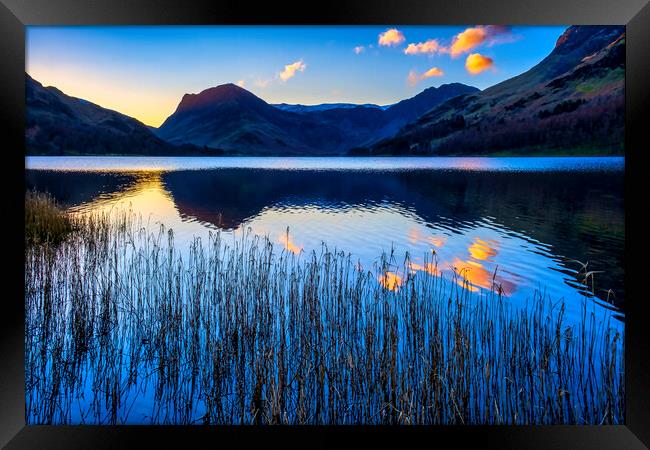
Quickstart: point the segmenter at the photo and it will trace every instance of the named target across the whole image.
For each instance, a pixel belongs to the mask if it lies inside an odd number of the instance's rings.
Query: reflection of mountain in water
[[[314,205],[339,209],[356,206],[370,206],[384,203],[397,204],[427,225],[434,224],[456,234],[473,226],[498,227],[553,247],[553,254],[590,262],[589,270],[605,270],[597,279],[599,286],[615,289],[620,304],[624,298],[623,272],[624,213],[622,195],[623,184],[621,173],[519,173],[452,171],[398,171],[392,172],[306,171],[249,169],[221,169],[217,170],[166,172],[160,176],[161,189],[168,191],[182,218],[212,224],[225,229],[235,229],[269,207]],[[45,172],[28,171],[28,186],[49,190],[61,201],[72,205],[89,201],[100,194],[131,189],[143,175],[112,175],[92,173],[68,173],[64,176]],[[579,264],[563,261],[565,268],[577,269]]]
[[[122,173],[80,172],[67,172],[63,175],[60,171],[26,170],[26,188],[50,193],[60,203],[67,206],[74,206],[92,201],[103,195],[121,192],[134,182],[135,176]]]

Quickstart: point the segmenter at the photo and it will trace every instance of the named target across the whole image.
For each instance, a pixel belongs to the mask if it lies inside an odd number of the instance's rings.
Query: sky
[[[173,112],[185,93],[195,93],[225,83],[236,83],[270,103],[312,104],[345,102],[387,105],[415,95],[426,88],[453,82],[459,82],[483,89],[528,70],[550,53],[566,26],[517,26],[511,27],[484,25],[447,26],[388,26],[72,26],[58,27],[28,26],[26,36],[26,72],[45,86],[55,86],[66,94],[84,99],[135,118],[148,125],[157,127]]]

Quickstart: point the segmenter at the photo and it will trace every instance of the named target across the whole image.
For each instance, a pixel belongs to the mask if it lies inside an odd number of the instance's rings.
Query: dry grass
[[[61,242],[73,229],[73,225],[72,221],[64,210],[59,207],[51,196],[47,194],[29,191],[25,194],[25,243],[27,246],[45,244],[55,245]]]
[[[248,236],[226,242],[216,233],[206,241],[196,240],[184,254],[174,246],[172,230],[151,233],[125,212],[118,221],[100,215],[79,220],[79,228],[51,252],[39,245],[26,248],[25,276],[26,340],[26,421],[30,424],[73,423],[113,424],[130,423],[181,424],[591,424],[624,422],[623,336],[585,300],[581,324],[569,324],[564,317],[565,306],[538,295],[520,308],[495,293],[473,294],[464,285],[422,272],[404,275],[401,286],[393,292],[376,281],[395,262],[385,255],[371,271],[361,271],[348,255],[327,250],[299,256],[279,249],[263,238]]]

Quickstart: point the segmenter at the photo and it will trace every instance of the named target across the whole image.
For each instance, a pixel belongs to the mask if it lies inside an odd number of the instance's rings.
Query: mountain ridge
[[[176,109],[155,132],[157,136],[175,145],[187,143],[218,148],[231,153],[252,154],[341,155],[360,145],[370,144],[396,131],[402,126],[443,101],[461,93],[479,91],[475,88],[457,83],[426,89],[412,98],[404,100],[385,109],[360,105],[354,106],[347,104],[341,107],[301,108],[278,107],[270,104],[241,87],[230,83],[206,89],[196,94],[185,94]]]
[[[331,109],[346,109],[360,107],[383,109],[387,108],[392,105],[383,106],[368,103],[364,104],[344,103],[324,103],[312,105],[294,104],[281,103],[277,104],[270,104],[279,109],[292,112],[301,113],[317,111],[323,111]]]
[[[155,136],[147,126],[137,120],[115,111],[107,109],[86,100],[68,96],[55,87],[46,87],[25,73],[26,117],[26,154],[47,154],[51,155],[70,154],[122,154],[145,155],[169,155],[197,153],[198,149],[193,146],[175,147]]]

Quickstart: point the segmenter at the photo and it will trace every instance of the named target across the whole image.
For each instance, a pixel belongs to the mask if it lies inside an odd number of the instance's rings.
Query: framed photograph
[[[644,329],[642,249],[644,175],[642,138],[648,106],[649,6],[641,0],[558,2],[511,1],[407,2],[369,1],[307,6],[289,3],[254,6],[241,2],[103,1],[2,1],[2,92],[8,212],[24,210],[24,222],[12,220],[2,331],[1,443],[8,448],[96,448],[204,446],[333,446],[358,440],[365,445],[417,445],[415,441],[499,448],[645,448],[650,445],[648,332]]]

